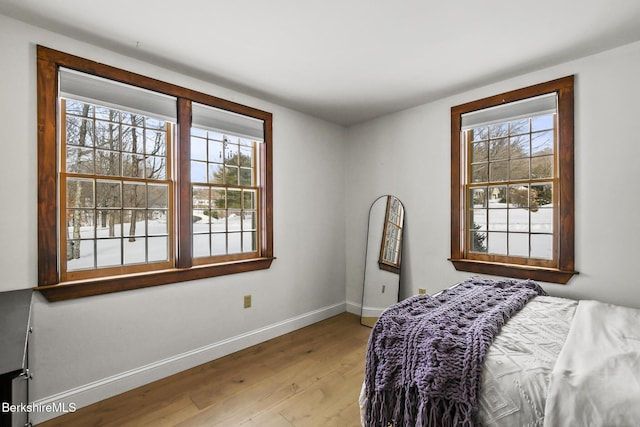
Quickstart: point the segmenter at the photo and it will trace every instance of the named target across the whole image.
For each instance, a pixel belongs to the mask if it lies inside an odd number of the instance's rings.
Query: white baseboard
[[[38,424],[66,413],[133,389],[194,367],[312,324],[346,311],[347,302],[341,302],[276,323],[159,361],[60,393],[32,402],[30,421],[34,424]]]
[[[355,314],[359,316],[361,313],[361,303],[359,302],[346,301],[346,311],[350,313]]]

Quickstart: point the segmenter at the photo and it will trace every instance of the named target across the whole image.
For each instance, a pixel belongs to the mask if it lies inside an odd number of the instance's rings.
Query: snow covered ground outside
[[[101,267],[128,265],[150,262],[167,261],[169,256],[169,243],[167,222],[163,217],[136,222],[136,238],[132,243],[129,239],[129,223],[119,224],[114,225],[114,236],[109,237],[109,228],[98,226],[95,230],[97,239],[94,238],[94,225],[88,225],[81,227],[80,232],[81,240],[73,242],[80,244],[80,258],[67,261],[67,270],[71,271]],[[250,216],[243,219],[238,215],[232,215],[227,218],[218,219],[212,218],[209,224],[207,215],[196,215],[199,219],[193,223],[194,241],[193,256],[198,257],[255,251],[254,244],[256,233],[252,228],[253,220]],[[96,266],[94,266],[94,256],[95,252],[94,243],[97,248]],[[69,226],[68,235],[72,236],[73,229]],[[225,229],[230,232],[225,234]]]
[[[553,245],[553,210],[551,204],[540,206],[536,212],[497,201],[490,200],[487,208],[473,209],[473,223],[479,227],[476,231],[486,233],[487,237],[484,242],[487,248],[487,253],[492,254],[521,256],[544,259],[552,259]]]

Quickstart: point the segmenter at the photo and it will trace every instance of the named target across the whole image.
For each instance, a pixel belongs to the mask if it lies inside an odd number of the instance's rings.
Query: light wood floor
[[[39,427],[136,426],[185,426],[308,427],[312,426],[333,427],[356,427],[360,425],[358,397],[363,378],[367,342],[371,329],[360,325],[358,317],[347,312],[337,316],[164,379],[81,409],[38,425]]]

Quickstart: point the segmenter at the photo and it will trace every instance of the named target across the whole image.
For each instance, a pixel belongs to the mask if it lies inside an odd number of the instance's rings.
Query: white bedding
[[[547,388],[552,369],[566,339],[577,304],[576,301],[555,297],[539,296],[533,299],[504,325],[488,351],[485,361],[479,399],[479,420],[484,427],[542,426]],[[361,420],[363,419],[366,400],[364,382],[359,397]]]
[[[593,301],[576,301],[554,297],[537,296],[505,324],[491,346],[486,356],[479,396],[479,422],[485,427],[577,427],[640,427],[640,310],[611,305]],[[360,398],[361,416],[365,406],[364,383]]]
[[[577,305],[577,301],[547,296],[538,296],[532,300],[503,326],[487,353],[484,365],[479,398],[479,420],[484,427],[502,427],[541,426],[543,421],[549,381],[555,362],[565,342]]]
[[[545,414],[545,427],[583,426],[588,427],[605,426],[628,427],[640,425],[640,310],[611,305],[593,301],[580,301],[567,340],[552,372]]]

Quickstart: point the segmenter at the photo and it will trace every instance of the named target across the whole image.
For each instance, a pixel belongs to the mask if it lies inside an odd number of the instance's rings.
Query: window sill
[[[140,274],[135,274],[88,280],[61,283],[54,285],[34,287],[34,290],[41,292],[49,302],[53,302],[104,294],[187,281],[270,268],[275,257],[260,258],[209,265],[192,267],[188,269],[172,269]]]
[[[449,259],[453,264],[456,270],[461,271],[522,279],[529,279],[546,282],[561,284],[566,284],[577,272],[557,269],[527,266],[523,265],[496,263],[464,259]]]

